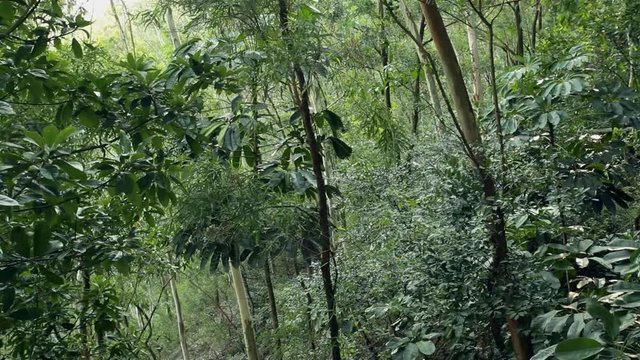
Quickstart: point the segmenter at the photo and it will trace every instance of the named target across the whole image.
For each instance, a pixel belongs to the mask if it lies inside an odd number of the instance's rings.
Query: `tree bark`
[[[542,26],[542,9],[541,0],[536,0],[534,20],[533,19],[532,30],[531,53],[535,53],[537,43],[537,39],[538,33]]]
[[[423,66],[421,61],[418,57],[418,67],[415,80],[413,92],[413,111],[411,121],[411,126],[413,135],[416,136],[418,135],[418,128],[420,116],[420,101],[421,89],[420,82],[421,78],[420,74]]]
[[[125,49],[126,53],[129,53],[129,47],[126,32],[124,26],[123,26],[118,14],[116,6],[114,0],[110,0],[110,4],[112,12],[116,22],[119,29],[121,40]]]
[[[389,58],[389,44],[386,35],[385,22],[384,0],[378,0],[378,11],[379,19],[381,23],[380,34],[380,52],[382,67],[382,75],[384,91],[385,106],[388,111],[391,111],[392,106],[391,97],[391,92],[388,74]]]
[[[469,14],[470,23],[466,26],[467,34],[467,38],[472,61],[473,75],[473,98],[474,102],[478,102],[481,100],[483,91],[482,77],[480,59],[476,29],[476,25],[472,18],[471,14]]]
[[[520,4],[520,0],[514,0],[512,7],[514,13],[514,17],[516,29],[516,54],[517,56],[514,62],[517,64],[522,64],[522,59],[524,55],[524,35],[522,21],[522,16]]]
[[[271,271],[269,261],[267,257],[264,264],[265,282],[266,284],[270,309],[271,320],[272,320],[274,330],[278,330],[279,326],[279,322],[276,302],[275,297],[274,290],[271,277]],[[281,343],[280,339],[276,334],[276,342],[278,354],[277,358],[281,358]]]
[[[128,9],[124,0],[120,0],[124,10],[124,13],[130,36],[131,46],[132,52],[135,58],[136,54],[136,49],[134,36],[132,23],[130,15]]]
[[[406,27],[404,29],[412,39],[418,55],[423,65],[423,69],[427,86],[430,102],[435,114],[438,119],[442,117],[442,110],[435,79],[434,73],[435,69],[432,68],[429,59],[429,55],[423,41],[424,39],[424,32],[426,24],[424,16],[421,16],[420,25],[416,25],[414,18],[407,6],[404,0],[402,0],[400,4],[403,9],[403,14],[405,18]],[[437,119],[435,123],[438,134],[444,133],[444,129],[441,124]],[[393,13],[390,13],[396,22],[400,25],[399,20],[395,17]]]
[[[442,64],[449,86],[455,106],[461,129],[465,140],[472,146],[476,146],[481,144],[481,139],[478,127],[475,120],[475,115],[468,94],[455,51],[450,40],[438,8],[434,0],[420,0],[420,5],[424,16],[426,20],[432,36],[433,42],[440,55]]]
[[[504,215],[502,209],[496,201],[497,192],[494,178],[486,170],[487,162],[481,150],[477,148],[481,143],[481,137],[464,82],[459,64],[451,43],[435,0],[420,0],[421,8],[429,26],[434,43],[439,53],[452,94],[457,114],[456,123],[461,133],[466,150],[474,163],[483,188],[485,201],[492,210],[491,216],[487,222],[487,228],[493,249],[492,269],[488,283],[488,292],[492,293],[498,286],[500,280],[504,278],[506,271],[506,261],[508,253],[506,238]],[[507,323],[515,353],[519,360],[529,359],[530,352],[527,348],[527,341],[521,337],[517,321],[508,316]],[[490,325],[497,347],[502,347],[501,325],[497,318],[493,316]],[[503,300],[508,307],[509,301],[508,296],[504,293]],[[476,11],[480,17],[480,12]]]
[[[83,292],[81,298],[81,304],[82,310],[79,325],[81,336],[82,348],[81,350],[83,359],[87,360],[91,360],[91,353],[89,341],[90,339],[90,330],[88,325],[87,316],[89,310],[89,306],[88,299],[90,288],[90,274],[89,270],[85,269],[80,271]]]
[[[176,277],[172,275],[169,281],[172,297],[174,303],[178,328],[179,339],[181,348],[182,356],[183,360],[189,360],[189,356],[184,324],[181,306],[175,278]]]
[[[229,268],[233,285],[239,309],[243,332],[246,352],[249,360],[258,360],[259,358],[251,314],[246,290],[244,285],[243,278],[239,265],[234,263],[231,258],[229,260]]]
[[[326,300],[328,321],[330,333],[332,360],[341,360],[339,338],[339,325],[336,314],[335,291],[333,284],[330,265],[332,256],[331,243],[331,232],[329,218],[329,212],[327,195],[323,172],[323,159],[320,147],[316,135],[309,105],[309,95],[305,77],[300,65],[294,62],[293,67],[295,82],[293,86],[299,96],[298,106],[301,116],[306,135],[306,141],[311,154],[313,171],[316,179],[318,215],[320,230],[320,267]],[[279,16],[282,33],[290,53],[294,50],[288,21],[289,12],[286,0],[279,0]]]
[[[180,47],[181,43],[181,42],[178,31],[176,27],[171,7],[167,7],[167,9],[165,13],[165,20],[167,24],[169,31],[170,37],[173,45],[176,49]]]

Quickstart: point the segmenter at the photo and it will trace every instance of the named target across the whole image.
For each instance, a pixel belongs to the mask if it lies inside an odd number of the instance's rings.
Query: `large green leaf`
[[[425,355],[431,355],[435,353],[436,349],[435,344],[431,341],[420,341],[416,343],[416,345],[421,353]]]
[[[607,333],[611,339],[615,339],[618,335],[620,331],[620,320],[606,308],[596,300],[590,297],[587,301],[587,310],[589,314],[595,318],[600,319],[604,323]]]
[[[555,349],[555,355],[558,360],[583,360],[588,358],[601,352],[605,348],[597,341],[590,338],[576,338],[566,340],[558,344]]]
[[[338,158],[343,159],[349,158],[351,156],[352,152],[352,148],[343,141],[335,136],[331,136],[328,138],[332,145]]]

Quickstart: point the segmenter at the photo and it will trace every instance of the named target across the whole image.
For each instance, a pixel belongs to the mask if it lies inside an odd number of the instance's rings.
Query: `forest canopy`
[[[78,0],[0,0],[0,359],[144,359],[353,360],[491,359],[542,360],[637,359],[640,355],[640,164],[640,0]]]

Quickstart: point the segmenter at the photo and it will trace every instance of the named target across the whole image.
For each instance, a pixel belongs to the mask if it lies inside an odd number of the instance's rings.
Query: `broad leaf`
[[[566,340],[558,344],[555,349],[555,355],[558,360],[583,360],[588,358],[601,352],[605,348],[597,341],[590,338],[576,338]]]

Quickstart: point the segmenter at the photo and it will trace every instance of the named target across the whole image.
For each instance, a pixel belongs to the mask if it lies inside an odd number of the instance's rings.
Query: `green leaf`
[[[0,115],[15,115],[15,112],[12,106],[8,103],[0,100]]]
[[[83,51],[81,46],[79,42],[74,38],[73,40],[72,38],[72,50],[76,58],[81,58],[83,57]]]
[[[543,271],[542,274],[543,279],[550,284],[551,288],[555,289],[559,289],[561,285],[559,280],[553,274],[553,273],[547,271]]]
[[[34,256],[40,256],[44,255],[48,252],[49,248],[49,242],[51,238],[51,231],[48,224],[44,222],[39,222],[34,226],[33,244],[33,248]]]
[[[87,127],[92,128],[97,128],[100,124],[100,117],[92,110],[88,108],[85,108],[78,113],[78,117],[81,124]]]
[[[17,226],[12,229],[10,235],[10,239],[13,245],[14,250],[20,255],[24,257],[30,257],[31,247],[31,240],[29,235],[23,227]]]
[[[87,175],[84,171],[83,166],[80,162],[73,161],[55,160],[55,164],[59,166],[62,170],[68,174],[70,178],[83,180],[87,179]]]
[[[405,360],[414,360],[420,356],[420,351],[418,347],[415,343],[408,343],[402,352],[402,359]]]
[[[59,132],[56,126],[52,125],[49,125],[44,128],[42,132],[42,136],[44,139],[46,144],[50,147],[55,143],[56,139],[57,136]]]
[[[0,206],[5,207],[13,207],[20,206],[20,204],[15,200],[14,199],[7,196],[3,195],[0,194]]]
[[[551,346],[541,350],[533,356],[530,360],[545,360],[552,356],[554,353],[557,346],[558,345],[555,345]]]
[[[314,121],[318,122],[319,119],[325,120],[328,122],[335,137],[340,133],[338,132],[344,132],[345,130],[344,124],[340,116],[329,110],[325,110],[321,112],[314,115]]]
[[[122,194],[131,194],[133,191],[135,187],[135,181],[130,174],[121,174],[121,175],[117,177],[115,185],[117,193]]]
[[[76,132],[75,128],[71,127],[66,127],[58,133],[53,143],[53,146],[55,146],[63,143],[64,142],[71,136]]]
[[[429,341],[420,341],[416,343],[416,345],[421,353],[425,355],[431,355],[435,353],[436,349],[436,348],[433,342]]]
[[[350,157],[352,153],[352,148],[340,139],[334,136],[327,137],[330,141],[334,149],[337,156],[341,159],[345,159]]]
[[[232,124],[227,127],[223,140],[224,147],[233,152],[237,150],[240,146],[241,141],[239,128],[238,128],[237,124]]]
[[[289,124],[291,125],[295,125],[300,122],[301,118],[301,115],[299,110],[297,110],[290,116],[289,120]]]
[[[604,323],[607,333],[611,339],[615,339],[618,335],[620,331],[620,320],[613,314],[595,299],[591,298],[586,300],[587,304],[587,312],[595,318],[600,319]]]
[[[555,355],[558,360],[583,360],[588,358],[601,352],[605,348],[597,341],[590,338],[577,338],[573,339],[569,339],[557,344],[555,351]]]

